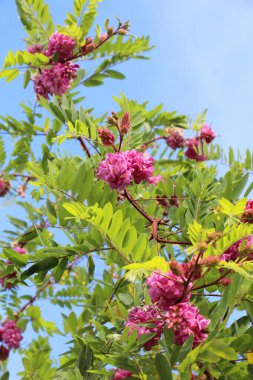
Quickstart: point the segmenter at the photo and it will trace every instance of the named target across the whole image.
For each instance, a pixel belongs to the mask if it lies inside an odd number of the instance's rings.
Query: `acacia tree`
[[[228,159],[222,149],[213,143],[215,132],[205,121],[205,111],[192,122],[186,116],[162,110],[161,104],[151,109],[122,95],[114,100],[117,111],[101,116],[94,110],[83,108],[82,86],[101,86],[106,78],[125,79],[114,67],[128,60],[145,58],[150,49],[149,38],[130,36],[129,22],[118,20],[114,27],[106,20],[103,28],[93,28],[99,0],[74,0],[73,13],[67,13],[64,26],[55,26],[48,6],[41,0],[16,0],[17,9],[26,34],[27,51],[8,52],[0,76],[8,82],[24,72],[24,86],[33,85],[36,98],[34,108],[21,103],[25,119],[17,120],[12,116],[1,116],[1,133],[12,135],[14,150],[6,156],[2,137],[0,158],[1,162],[0,196],[9,199],[15,196],[17,206],[23,210],[24,218],[9,217],[12,228],[3,235],[0,267],[1,301],[0,355],[3,371],[1,380],[10,378],[6,365],[11,350],[18,350],[23,359],[22,379],[125,379],[248,379],[252,378],[253,316],[252,310],[253,202],[248,197],[253,186],[248,183],[253,164],[253,156],[247,150],[246,159],[236,158],[231,148]],[[49,343],[45,335],[66,334],[66,345],[57,364],[52,359]],[[57,326],[43,319],[37,302],[41,299],[51,303],[52,313],[61,308],[63,321]],[[33,326],[34,338],[28,347],[22,343],[29,325]],[[72,154],[65,154],[72,139],[79,141],[80,150]],[[98,64],[92,73],[86,73],[87,60]],[[227,166],[227,173],[220,177],[217,166],[220,162]],[[40,135],[41,149],[33,151],[33,142]],[[236,309],[244,313],[238,320],[230,317]],[[27,294],[27,287],[35,289],[33,295]]]

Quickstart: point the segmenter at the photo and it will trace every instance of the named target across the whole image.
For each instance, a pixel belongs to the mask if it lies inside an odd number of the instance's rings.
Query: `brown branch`
[[[85,143],[82,137],[78,137],[78,139],[80,143],[80,144],[88,157],[90,158],[91,156],[90,152]]]

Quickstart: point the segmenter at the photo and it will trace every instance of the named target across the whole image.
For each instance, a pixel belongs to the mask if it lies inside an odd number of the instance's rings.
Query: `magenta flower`
[[[43,53],[43,45],[41,44],[35,44],[31,46],[27,49],[29,53],[33,54],[38,53]]]
[[[114,373],[112,380],[116,380],[125,379],[131,377],[133,373],[130,371],[118,368]]]
[[[160,310],[151,305],[148,306],[138,307],[134,307],[130,309],[128,317],[126,321],[126,326],[129,327],[131,332],[137,329],[138,334],[138,338],[145,334],[154,333],[156,335],[144,344],[144,348],[149,351],[152,347],[157,344],[162,334],[163,330],[163,326],[164,322],[159,311]]]
[[[68,62],[64,64],[60,63],[55,64],[50,68],[42,70],[41,74],[37,74],[34,79],[34,89],[36,93],[38,98],[41,96],[48,99],[49,95],[53,95],[54,94],[60,96],[67,92],[71,85],[72,80],[76,78],[76,68],[80,67],[77,65],[73,65]]]
[[[9,348],[14,348],[16,349],[20,347],[20,342],[22,339],[21,329],[17,327],[15,322],[11,320],[8,320],[2,324],[2,328],[0,330],[0,336],[2,341],[4,341]]]
[[[153,176],[148,180],[149,184],[153,184],[156,185],[161,181],[165,182],[164,181],[164,177],[160,175],[156,175],[154,176]]]
[[[199,146],[199,142],[201,145],[199,138],[195,137],[193,137],[186,142],[187,149],[184,154],[188,158],[197,161],[204,161],[207,159],[204,155],[203,152],[200,152],[200,149],[203,149]]]
[[[106,159],[100,163],[98,168],[97,173],[98,178],[104,181],[109,184],[110,188],[113,189],[123,190],[131,183],[132,179],[132,170],[129,164],[129,162],[125,154],[120,152],[118,153],[110,153],[106,155]]]
[[[181,276],[175,275],[170,271],[164,275],[162,272],[154,272],[147,280],[147,284],[149,288],[148,292],[151,298],[152,302],[156,304],[162,310],[166,311],[170,306],[183,301],[189,301],[190,297],[189,290],[193,283],[189,283],[188,287],[189,288],[185,289],[184,282]]]
[[[212,142],[215,139],[216,135],[214,131],[209,125],[205,124],[204,124],[201,129],[200,134],[200,138],[204,140],[208,144]]]
[[[253,222],[253,200],[248,200],[246,204],[245,210],[243,216],[242,214],[242,218],[241,218],[244,223],[248,223],[252,224]]]
[[[173,130],[169,132],[169,136],[166,138],[166,142],[169,147],[174,150],[178,149],[176,148],[181,148],[185,146],[185,140],[182,134],[179,132],[175,130]]]
[[[248,236],[250,237],[240,239],[232,245],[220,256],[220,260],[227,261],[233,261],[237,260],[241,255],[244,259],[246,256],[247,260],[253,260],[253,235]]]
[[[189,303],[180,303],[174,306],[170,306],[165,316],[165,320],[167,324],[167,326],[173,330],[175,344],[181,345],[188,339],[190,335],[194,335],[193,347],[195,347],[205,340],[208,335],[206,331],[207,326],[209,325],[210,321],[200,314],[198,308],[194,306]]]
[[[60,55],[59,56],[59,61],[71,58],[76,44],[74,40],[70,37],[63,34],[61,34],[57,32],[54,33],[54,34],[50,36],[49,40],[48,47],[45,54],[50,57],[55,55],[56,54]]]
[[[97,172],[97,176],[101,179],[108,183],[112,189],[124,190],[133,181],[138,184],[142,181],[148,181],[152,175],[154,169],[152,163],[153,165],[153,158],[146,154],[141,153],[134,150],[131,151],[122,152],[114,153],[110,153],[106,155],[106,159],[100,162]]]
[[[141,183],[143,181],[149,181],[152,176],[154,169],[153,164],[154,158],[147,154],[148,153],[137,152],[136,150],[133,150],[124,152],[126,156],[129,163],[129,165],[132,170],[132,174],[134,182],[137,184]]]

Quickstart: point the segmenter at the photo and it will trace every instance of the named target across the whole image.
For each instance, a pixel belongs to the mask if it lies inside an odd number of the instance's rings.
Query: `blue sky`
[[[220,136],[218,141],[225,147],[232,146],[243,151],[247,148],[251,148],[253,109],[252,105],[253,91],[253,22],[253,4],[251,0],[173,0],[124,0],[104,0],[100,8],[99,23],[103,23],[104,19],[117,14],[122,20],[129,19],[132,25],[131,30],[134,35],[151,35],[151,42],[157,46],[150,54],[151,61],[135,61],[124,64],[119,68],[128,78],[123,81],[108,80],[102,88],[84,88],[83,92],[86,96],[85,105],[94,107],[98,113],[111,112],[114,108],[113,95],[118,96],[121,90],[129,97],[142,102],[149,99],[151,107],[163,102],[167,110],[175,110],[193,117],[205,108],[209,109],[207,119]],[[15,8],[14,1],[0,0],[0,11],[1,17],[0,32],[1,38],[0,61],[2,62],[8,49],[16,50],[25,47],[22,40],[24,36]],[[16,118],[20,117],[21,113],[18,103],[24,100],[35,100],[31,87],[24,91],[21,79],[8,84],[0,82],[0,115],[12,114]],[[65,13],[72,5],[72,0],[49,0],[56,22],[61,24]],[[62,352],[58,339],[55,344],[55,352]],[[15,369],[20,369],[20,359],[15,357]],[[12,379],[16,379],[13,368]],[[50,312],[45,307],[45,314]],[[26,335],[25,342],[30,338]]]

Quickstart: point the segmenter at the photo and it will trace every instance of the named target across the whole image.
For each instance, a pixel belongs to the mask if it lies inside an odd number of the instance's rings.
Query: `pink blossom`
[[[135,150],[123,152],[114,153],[110,153],[106,155],[106,159],[100,162],[97,173],[98,178],[102,179],[110,185],[111,189],[123,190],[134,181],[134,182],[138,184],[142,181],[148,181],[152,175],[154,169],[152,164],[154,159],[147,154],[138,152]]]
[[[8,358],[9,354],[9,349],[3,345],[1,345],[0,348],[0,361],[4,361]]]
[[[134,307],[130,309],[128,317],[126,321],[126,326],[130,328],[130,331],[137,330],[138,334],[138,338],[145,334],[155,333],[155,336],[145,343],[143,347],[147,350],[150,350],[152,346],[156,345],[163,332],[163,325],[164,323],[159,311],[156,307],[151,305],[147,306],[139,307]]]
[[[179,302],[186,301],[190,299],[189,289],[190,289],[193,283],[189,283],[188,287],[189,288],[185,289],[184,282],[181,276],[175,275],[170,271],[164,275],[162,272],[154,272],[147,280],[147,284],[149,288],[148,292],[151,298],[152,302],[157,304],[162,310],[166,311],[172,305],[174,305]]]
[[[173,330],[175,343],[181,345],[188,339],[190,335],[194,335],[193,347],[195,347],[205,340],[208,335],[206,329],[210,322],[203,316],[199,313],[199,309],[189,303],[180,303],[174,306],[170,306],[165,316],[165,320],[167,324],[167,326]]]
[[[18,348],[20,347],[20,342],[22,339],[21,329],[17,327],[15,322],[11,320],[8,320],[2,324],[2,328],[0,330],[0,334],[1,338],[7,345],[10,349],[13,348],[17,349]]]
[[[166,138],[166,142],[169,147],[174,150],[175,150],[178,148],[184,147],[185,145],[185,140],[182,134],[179,132],[175,130],[173,132],[173,130],[169,132],[169,136]]]
[[[214,131],[209,125],[205,124],[204,124],[201,129],[200,134],[200,138],[206,141],[207,144],[211,143],[214,139],[215,139],[216,135]]]
[[[154,176],[153,176],[148,180],[149,184],[153,184],[156,185],[161,181],[165,182],[164,181],[164,177],[160,175],[156,175]]]
[[[242,220],[243,222],[252,224],[253,222],[253,200],[248,200],[246,204],[245,210],[243,215],[242,216]]]
[[[58,53],[59,58],[60,62],[62,60],[71,58],[76,45],[74,40],[70,37],[63,34],[61,34],[57,32],[54,33],[54,34],[50,36],[47,50],[46,51],[46,55],[51,57]]]
[[[76,78],[76,68],[80,67],[77,65],[72,65],[72,64],[68,62],[64,64],[61,63],[53,64],[50,68],[42,70],[41,74],[37,74],[34,79],[34,89],[37,95],[37,97],[41,96],[48,99],[49,95],[54,94],[60,96],[67,92],[71,85],[72,80]]]
[[[38,53],[43,53],[43,45],[41,44],[35,44],[31,46],[27,49],[29,53],[33,54]]]
[[[184,154],[188,158],[197,161],[204,161],[208,158],[205,157],[203,152],[200,153],[201,146],[200,148],[199,143],[199,141],[201,145],[201,143],[198,137],[193,137],[186,142],[187,149]]]
[[[0,177],[0,197],[2,197],[6,195],[9,191],[11,187],[10,182],[5,180],[4,179]]]
[[[125,379],[130,377],[134,374],[130,371],[118,368],[114,373],[113,376],[112,380],[116,380]]]
[[[112,132],[109,130],[105,128],[98,128],[98,134],[101,140],[103,145],[106,146],[112,146],[114,144],[115,140],[115,138]]]
[[[143,181],[149,181],[149,180],[152,176],[154,170],[153,163],[154,159],[150,155],[146,153],[138,152],[136,150],[132,150],[130,151],[126,151],[125,154],[129,163],[129,165],[132,170],[132,174],[134,182],[137,184],[141,183]]]
[[[239,240],[232,245],[220,256],[220,260],[227,261],[234,261],[238,259],[241,255],[244,259],[246,256],[247,260],[253,260],[253,235],[251,235],[246,238],[243,238]]]
[[[16,245],[14,249],[15,251],[21,254],[26,254],[27,252],[27,250],[23,247],[19,245]]]
[[[131,121],[130,114],[127,110],[123,115],[123,116],[120,123],[119,129],[121,134],[127,134],[131,127]]]
[[[106,159],[100,163],[97,172],[97,176],[101,179],[108,183],[111,189],[123,190],[131,183],[132,179],[132,169],[129,164],[129,161],[124,153],[110,153],[106,155]]]

